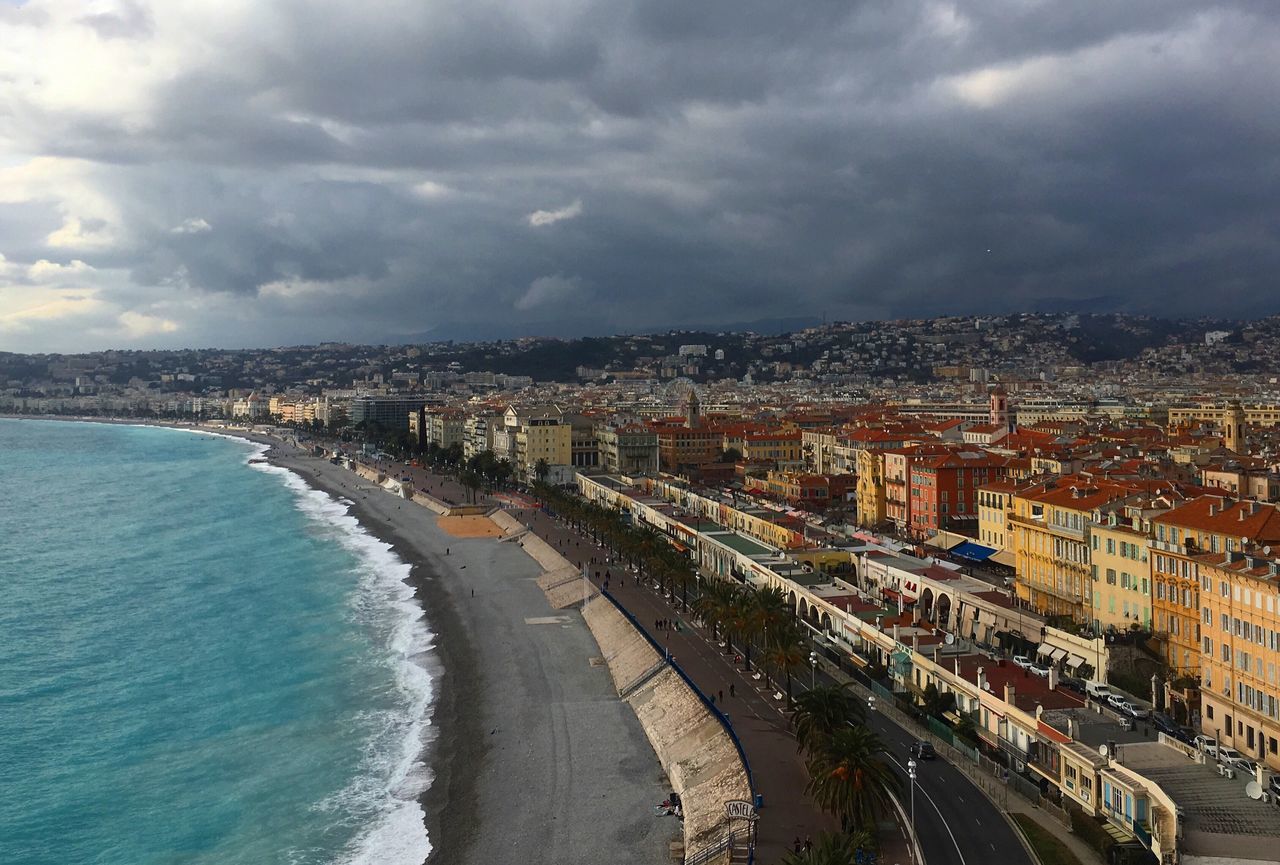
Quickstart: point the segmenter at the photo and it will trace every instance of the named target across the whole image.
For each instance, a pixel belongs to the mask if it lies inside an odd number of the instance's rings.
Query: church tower
[[[700,406],[695,390],[691,387],[685,399],[685,415],[686,417],[685,426],[689,428],[697,428],[700,424]]]
[[[1244,434],[1245,416],[1241,402],[1233,400],[1228,406],[1224,421],[1224,446],[1235,453],[1244,455],[1248,452]]]
[[[1008,394],[1002,385],[998,385],[989,395],[989,424],[1007,432],[1010,430],[1008,404]]]

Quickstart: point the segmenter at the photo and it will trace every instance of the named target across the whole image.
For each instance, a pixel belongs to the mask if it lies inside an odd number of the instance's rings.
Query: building
[[[1216,496],[1201,496],[1154,518],[1155,533],[1150,560],[1153,584],[1154,630],[1163,642],[1166,663],[1177,676],[1200,677],[1204,609],[1200,602],[1200,556],[1241,553],[1250,546],[1280,545],[1280,511],[1268,505]]]
[[[660,469],[658,435],[650,429],[637,425],[614,426],[602,424],[597,426],[596,437],[599,443],[600,465],[605,472],[630,475],[653,474]]]
[[[1009,518],[1014,538],[1017,595],[1040,612],[1048,616],[1065,615],[1080,623],[1093,622],[1092,602],[1093,590],[1088,530],[1094,510],[1121,501],[1134,493],[1118,485],[1069,476],[1036,484],[1013,494],[1013,513]]]
[[[513,456],[509,457],[519,476],[535,481],[538,465],[543,463],[550,469],[570,466],[572,455],[572,423],[558,406],[541,406],[519,409],[508,407],[503,419],[509,446],[513,448]]]
[[[1202,658],[1201,727],[1205,732],[1275,770],[1280,770],[1280,609],[1280,559],[1274,553],[1264,556],[1256,546],[1244,551],[1209,553],[1197,557],[1200,581]]]
[[[481,413],[468,416],[463,422],[463,438],[464,456],[468,458],[475,456],[485,451],[495,451],[494,438],[495,431],[502,425],[502,416],[493,414]]]
[[[1108,508],[1095,514],[1089,525],[1090,555],[1090,573],[1092,585],[1092,627],[1097,634],[1106,631],[1129,631],[1136,625],[1149,631],[1152,626],[1151,576],[1148,545],[1152,537],[1150,517],[1139,502],[1117,508]]]
[[[404,433],[409,431],[409,414],[416,412],[426,406],[426,398],[419,396],[375,396],[363,395],[354,397],[351,401],[350,416],[352,425],[372,431],[379,431],[389,433]]]
[[[978,451],[960,451],[939,456],[923,458],[910,467],[911,514],[909,526],[917,536],[931,535],[944,529],[975,536],[978,519],[978,487],[1002,476],[1005,458]]]

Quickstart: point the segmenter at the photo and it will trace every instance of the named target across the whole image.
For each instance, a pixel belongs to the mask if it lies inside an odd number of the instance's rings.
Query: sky
[[[1280,312],[1280,17],[1274,1],[942,0],[519,0],[269,0],[0,0],[0,351],[73,351],[120,347],[249,347],[339,341],[379,342],[485,336],[602,334],[799,316],[862,319],[1083,308],[1177,316],[1250,316]]]

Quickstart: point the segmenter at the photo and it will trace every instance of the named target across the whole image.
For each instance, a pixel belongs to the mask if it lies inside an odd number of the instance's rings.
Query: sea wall
[[[746,769],[729,734],[689,685],[669,666],[662,666],[662,655],[610,600],[597,592],[592,584],[580,578],[580,569],[535,534],[527,533],[520,538],[521,547],[545,569],[538,582],[554,609],[582,604],[583,616],[601,651],[619,695],[633,708],[674,790],[681,796],[684,812],[684,850],[691,854],[723,838],[729,829],[725,802],[752,799]],[[525,528],[507,514],[493,514],[496,523],[510,533]],[[713,865],[728,862],[729,852],[708,860]]]
[[[490,511],[489,516],[492,521],[509,536],[514,535],[526,530],[526,526],[509,513],[500,509]]]
[[[734,743],[720,723],[678,673],[668,665],[653,675],[649,674],[661,656],[607,598],[598,595],[584,605],[583,614],[602,651],[616,687],[636,713],[674,789],[680,795],[684,809],[685,851],[691,854],[723,838],[729,829],[724,803],[733,800],[751,800],[749,780]],[[728,861],[728,851],[710,862]]]
[[[446,504],[423,492],[417,492],[412,496],[412,501],[440,515],[448,514],[449,508]]]
[[[357,464],[354,470],[361,477],[379,484],[385,479],[385,475],[370,467],[361,464]]]

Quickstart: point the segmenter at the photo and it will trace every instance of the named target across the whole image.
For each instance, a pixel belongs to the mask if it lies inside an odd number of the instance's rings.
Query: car
[[[1188,745],[1193,745],[1196,735],[1194,729],[1184,726],[1179,726],[1173,735],[1180,741]]]
[[[1234,769],[1243,773],[1256,776],[1257,764],[1242,755],[1236,758],[1224,761]]]
[[[1234,767],[1237,762],[1248,762],[1240,752],[1233,748],[1219,745],[1214,756],[1218,762]]]
[[[1083,680],[1068,676],[1062,676],[1059,681],[1059,685],[1082,695],[1086,694],[1085,683]]]
[[[1086,681],[1085,686],[1086,694],[1095,699],[1101,701],[1105,701],[1112,693],[1107,684],[1095,681]]]
[[[1011,661],[1017,666],[1023,669],[1027,669],[1033,665],[1033,663],[1029,657],[1024,655],[1014,655]]]
[[[1151,712],[1151,723],[1157,730],[1167,735],[1177,737],[1178,726],[1169,715],[1161,712]]]
[[[1216,756],[1218,751],[1218,744],[1216,738],[1203,735],[1196,735],[1193,740],[1192,745],[1204,753],[1210,756]]]
[[[926,741],[916,741],[911,744],[909,748],[909,753],[910,757],[921,760],[932,760],[936,758],[936,752],[932,744]]]
[[[1049,668],[1034,663],[1025,668],[1030,672],[1042,678],[1047,678],[1050,672]]]
[[[1138,720],[1145,719],[1149,714],[1148,710],[1135,704],[1123,697],[1118,700],[1114,701],[1108,701],[1116,710],[1132,718]]]

